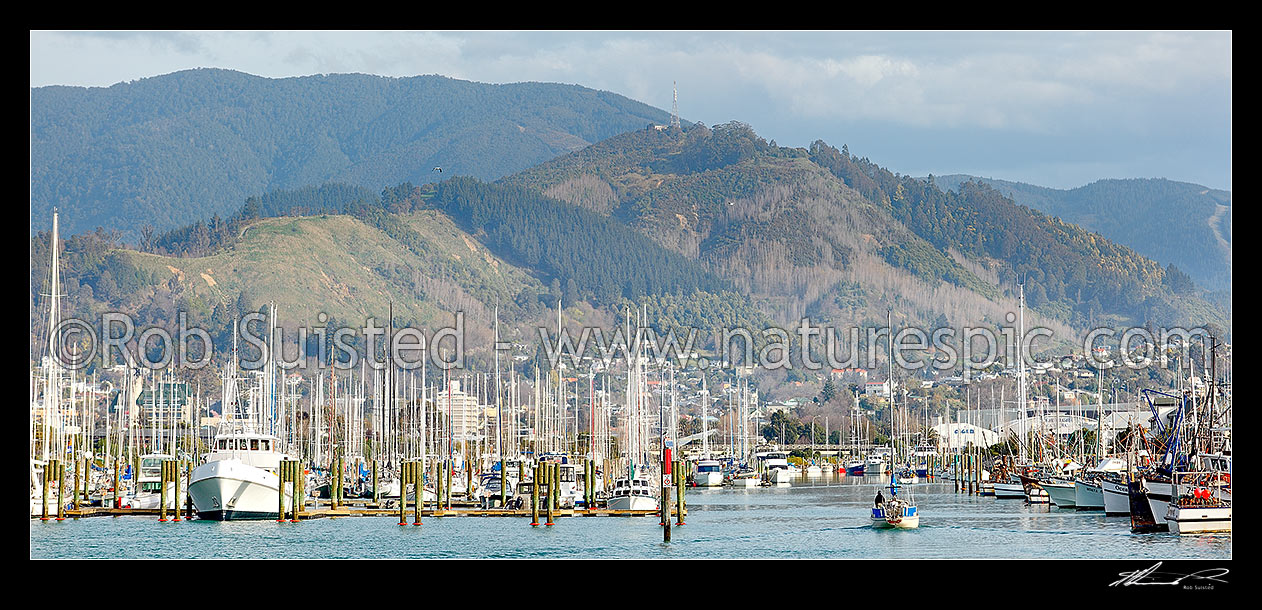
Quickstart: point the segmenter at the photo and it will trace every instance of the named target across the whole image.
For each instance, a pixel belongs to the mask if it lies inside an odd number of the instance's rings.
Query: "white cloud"
[[[672,81],[679,81],[681,115],[711,124],[731,120],[789,128],[795,133],[763,133],[770,138],[805,140],[854,122],[875,122],[911,128],[1005,130],[1015,134],[1068,134],[1080,131],[1116,132],[1118,138],[1181,129],[1185,134],[1224,128],[1229,135],[1232,32],[358,32],[31,32],[31,87],[56,84],[99,86],[196,67],[228,68],[273,78],[321,73],[358,72],[397,77],[428,74],[493,83],[528,81],[564,82],[612,91],[669,111]]]

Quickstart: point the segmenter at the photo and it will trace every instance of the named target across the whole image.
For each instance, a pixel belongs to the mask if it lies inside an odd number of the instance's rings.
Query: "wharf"
[[[399,507],[389,508],[365,504],[351,506],[306,508],[298,513],[299,520],[340,517],[394,517],[400,514]],[[474,506],[445,509],[422,509],[421,517],[504,517],[531,518],[531,510],[489,509]],[[111,516],[160,516],[158,508],[131,508],[83,507],[77,510],[66,509],[65,518],[81,518]],[[597,508],[593,509],[559,509],[553,512],[553,517],[644,517],[661,515],[659,510],[623,510]],[[410,506],[406,513],[410,517],[416,513]],[[538,511],[541,519],[546,515],[546,511]],[[49,520],[56,520],[55,513],[49,515]],[[31,519],[40,519],[37,514]],[[182,516],[180,520],[188,520]]]

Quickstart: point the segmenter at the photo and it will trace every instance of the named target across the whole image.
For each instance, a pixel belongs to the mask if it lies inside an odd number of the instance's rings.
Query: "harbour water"
[[[787,488],[688,488],[686,525],[674,528],[671,543],[662,542],[662,530],[656,517],[575,517],[558,519],[555,526],[531,528],[527,519],[488,517],[426,517],[421,527],[400,527],[394,517],[352,517],[316,519],[296,524],[268,521],[160,523],[150,517],[98,517],[60,522],[30,521],[31,558],[662,558],[1005,559],[1231,559],[1231,535],[1178,536],[1169,534],[1132,534],[1126,517],[1105,517],[1102,512],[1081,512],[955,492],[950,482],[920,483],[912,491],[923,515],[918,530],[878,530],[870,527],[868,516],[880,479],[873,477],[826,477],[800,478]]]

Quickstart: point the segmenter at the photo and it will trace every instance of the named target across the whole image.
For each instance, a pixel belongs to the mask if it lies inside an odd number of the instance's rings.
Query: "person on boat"
[[[875,499],[875,507],[880,508],[884,503],[884,497],[879,489]]]

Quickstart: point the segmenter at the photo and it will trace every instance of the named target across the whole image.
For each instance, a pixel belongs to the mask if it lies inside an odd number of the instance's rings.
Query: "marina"
[[[297,524],[279,524],[269,521],[156,523],[156,516],[101,517],[54,523],[31,522],[31,556],[44,558],[191,557],[224,558],[543,558],[576,557],[641,558],[988,559],[998,557],[1026,559],[1104,559],[1131,558],[1230,559],[1231,535],[1176,536],[1132,534],[1129,519],[1108,517],[1101,512],[1065,511],[955,492],[951,483],[918,483],[917,502],[934,519],[924,519],[916,531],[875,530],[868,525],[867,512],[879,483],[863,478],[824,475],[815,486],[803,479],[787,487],[688,489],[686,526],[676,527],[669,544],[664,543],[655,517],[599,518],[559,517],[553,527],[530,528],[528,513],[507,518],[433,517],[426,511],[422,527],[401,528],[388,516],[314,519]]]
[[[444,559],[773,560],[781,571],[754,569],[753,588],[812,571],[779,559],[842,560],[841,581],[873,589],[888,604],[924,603],[904,581],[940,586],[975,604],[1036,602],[1094,599],[1093,582],[1030,563],[1138,563],[1092,575],[1117,591],[1215,588],[1234,556],[1232,214],[1230,154],[1231,31],[517,31],[405,31],[32,31],[28,366],[29,554],[30,559],[422,559],[418,584],[483,595],[430,573],[451,566],[482,583],[500,577]],[[328,587],[359,604],[364,570],[336,570]],[[616,568],[595,578],[545,575],[542,586],[563,592],[623,574]]]

